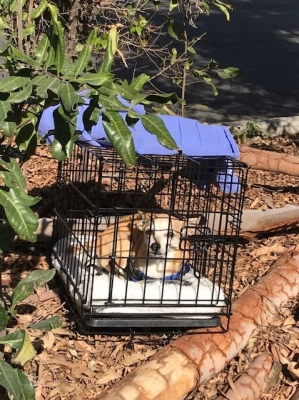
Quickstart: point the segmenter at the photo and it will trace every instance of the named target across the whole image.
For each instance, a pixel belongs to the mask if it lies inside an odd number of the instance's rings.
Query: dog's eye
[[[174,236],[174,232],[173,231],[169,231],[168,233],[168,237],[171,238],[175,237]]]
[[[151,229],[147,229],[146,231],[145,229],[145,234],[149,236],[151,235],[152,231]]]

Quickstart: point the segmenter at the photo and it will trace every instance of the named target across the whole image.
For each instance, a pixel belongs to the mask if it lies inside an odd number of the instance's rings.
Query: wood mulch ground
[[[106,388],[112,385],[148,359],[159,349],[175,337],[154,334],[129,336],[113,336],[103,335],[83,336],[78,333],[64,305],[54,290],[57,284],[53,283],[37,290],[37,296],[31,298],[31,306],[24,307],[17,316],[17,324],[10,331],[21,327],[27,330],[36,347],[37,355],[23,368],[36,386],[36,399],[94,399]],[[259,354],[265,351],[270,352],[282,367],[278,380],[269,393],[263,395],[262,399],[288,400],[297,388],[299,375],[299,319],[298,299],[292,299],[273,322],[270,326],[261,327],[245,348],[235,359],[231,361],[225,370],[214,377],[188,397],[189,400],[211,400],[215,398],[229,387],[233,387],[233,381],[250,363]],[[242,242],[239,247],[234,282],[234,297],[238,296],[265,275],[272,265],[287,248],[298,243],[298,228],[258,238],[249,242]],[[252,170],[249,174],[248,187],[245,204],[245,209],[262,209],[275,208],[289,204],[298,204],[298,178],[274,173]],[[48,269],[51,250],[49,243],[29,244],[20,243],[15,245],[14,250],[2,256],[2,278],[5,285],[12,287],[32,269]],[[37,155],[31,159],[27,173],[29,193],[43,198],[37,208],[46,216],[51,216],[51,208],[55,194],[55,184],[57,163],[49,156],[48,149],[40,147]],[[296,137],[288,138],[281,138],[253,140],[252,145],[269,150],[298,155],[299,149]],[[64,322],[63,327],[50,332],[42,332],[27,328],[29,323],[36,322],[52,315],[60,315]],[[50,298],[46,299],[47,292]]]

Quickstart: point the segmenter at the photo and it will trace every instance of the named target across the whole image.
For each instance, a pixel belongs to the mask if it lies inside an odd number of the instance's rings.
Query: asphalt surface
[[[228,23],[223,14],[217,11],[212,11],[210,16],[200,16],[197,24],[198,28],[193,31],[194,35],[198,36],[206,32],[206,42],[199,42],[196,49],[198,54],[197,59],[198,64],[204,66],[209,59],[214,58],[222,68],[231,66],[238,67],[242,72],[242,77],[235,80],[223,80],[219,78],[214,81],[217,87],[219,94],[215,97],[208,85],[201,83],[187,87],[187,116],[195,118],[203,122],[222,123],[247,119],[251,121],[260,120],[277,117],[285,117],[299,115],[299,0],[235,0],[232,4],[235,8],[231,15],[231,19]],[[160,89],[170,91],[174,89],[164,80],[160,80],[159,85]],[[154,73],[149,69],[143,68],[141,59],[141,72]]]
[[[216,83],[219,93],[215,98],[205,84],[198,85],[196,91],[193,85],[188,94],[188,114],[202,121],[209,122],[217,122],[236,121],[240,119],[256,120],[269,118],[299,115],[299,0],[240,0],[233,3],[235,8],[231,15],[231,21],[227,22],[223,15],[219,12],[214,12],[208,17],[201,17],[198,26],[199,33],[207,31],[207,45],[199,43],[198,50],[200,57],[199,61],[213,58],[217,60],[221,67],[235,66],[241,69],[242,77],[234,81],[223,80],[219,79]]]

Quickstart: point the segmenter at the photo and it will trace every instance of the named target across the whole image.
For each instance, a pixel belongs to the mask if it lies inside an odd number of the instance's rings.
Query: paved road
[[[231,21],[227,22],[223,14],[214,10],[209,17],[201,16],[198,22],[198,29],[194,33],[198,36],[207,31],[207,45],[200,42],[197,49],[200,62],[213,58],[217,60],[221,67],[236,66],[242,70],[242,77],[235,81],[219,80],[215,82],[220,94],[215,98],[208,85],[200,84],[188,91],[188,116],[194,117],[203,122],[215,122],[220,123],[242,119],[254,120],[278,117],[299,115],[299,0],[232,0],[235,9],[231,15]],[[162,87],[166,82],[160,82]]]
[[[241,118],[247,118],[251,120],[287,116],[299,115],[299,0],[236,0],[234,3],[235,9],[231,16],[231,21],[227,22],[221,13],[215,13],[207,18],[202,18],[198,28],[200,32],[208,31],[208,46],[199,46],[198,50],[204,59],[215,58],[223,67],[230,66],[235,66],[241,69],[243,74],[241,78],[234,82],[219,80],[218,85],[219,93],[218,97],[213,97],[208,88],[203,85],[189,94],[188,100],[190,104],[189,113],[202,121],[213,122],[235,121]],[[207,108],[201,111],[198,104],[204,104]]]

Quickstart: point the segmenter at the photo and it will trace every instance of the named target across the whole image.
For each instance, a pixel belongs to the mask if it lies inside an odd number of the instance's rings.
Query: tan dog
[[[164,278],[178,273],[182,270],[184,262],[188,256],[184,251],[180,250],[181,238],[181,232],[184,222],[177,219],[166,214],[137,212],[139,213],[130,216],[126,216],[120,219],[117,225],[112,225],[98,236],[97,248],[98,266],[110,272],[112,266],[111,255],[115,254],[114,270],[116,274],[134,276],[134,270],[141,273],[136,275],[141,279],[146,276],[152,278]],[[187,251],[189,246],[185,240],[181,243]],[[131,254],[131,260],[127,259]]]

